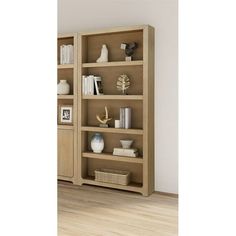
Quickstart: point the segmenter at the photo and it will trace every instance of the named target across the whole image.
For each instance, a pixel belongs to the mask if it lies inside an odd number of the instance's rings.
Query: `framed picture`
[[[59,108],[59,122],[57,123],[62,124],[72,124],[73,120],[73,106],[71,105],[60,105]]]

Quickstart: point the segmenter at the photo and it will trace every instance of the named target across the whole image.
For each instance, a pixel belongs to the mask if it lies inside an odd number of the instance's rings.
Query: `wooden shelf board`
[[[74,99],[74,95],[57,95],[57,98],[60,99]]]
[[[108,183],[95,181],[95,178],[90,176],[87,177],[82,179],[82,183],[87,184],[89,184],[99,186],[106,187],[118,189],[132,191],[142,193],[143,191],[142,184],[136,183],[131,183],[128,185],[123,185]]]
[[[133,157],[117,156],[111,154],[113,153],[104,153],[98,154],[91,152],[83,152],[82,155],[82,157],[87,158],[91,158],[105,160],[119,161],[123,162],[138,163],[142,164],[143,162],[143,158],[139,157]]]
[[[129,129],[113,128],[105,128],[89,126],[82,126],[81,129],[81,131],[99,132],[114,133],[132,134],[142,135],[143,134],[143,130],[141,129]]]
[[[59,68],[57,69],[71,69],[69,68],[73,69],[74,68],[74,64],[64,64],[56,66]]]
[[[95,63],[83,63],[82,66],[83,68],[92,67],[106,67],[123,66],[136,66],[143,65],[143,60],[137,60],[135,61],[119,61],[111,62]]]
[[[83,95],[83,99],[94,99],[98,100],[96,99],[105,100],[143,100],[143,95]]]
[[[72,130],[74,129],[74,126],[72,125],[57,125],[58,130],[59,129],[63,129]]]

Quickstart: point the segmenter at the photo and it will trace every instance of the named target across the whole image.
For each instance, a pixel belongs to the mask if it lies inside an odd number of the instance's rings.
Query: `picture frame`
[[[95,94],[98,95],[104,95],[103,92],[102,82],[102,78],[98,76],[94,76],[94,80],[95,90]]]
[[[65,124],[72,125],[73,121],[73,106],[71,105],[59,105],[59,112],[58,123],[61,124]]]

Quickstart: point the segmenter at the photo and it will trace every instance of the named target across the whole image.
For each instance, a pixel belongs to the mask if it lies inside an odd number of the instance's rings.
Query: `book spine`
[[[124,128],[127,129],[131,128],[131,108],[129,107],[127,107],[123,110],[125,110],[124,114],[125,112],[125,121]]]
[[[125,116],[124,118],[125,114],[125,112],[124,108],[121,107],[120,110],[120,128],[124,128],[124,122],[125,124],[124,120]]]
[[[86,94],[85,91],[85,84],[86,76],[84,75],[82,75],[82,94],[85,95]]]

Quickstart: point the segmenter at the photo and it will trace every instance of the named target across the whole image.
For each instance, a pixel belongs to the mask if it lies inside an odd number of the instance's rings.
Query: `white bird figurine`
[[[99,115],[96,115],[97,120],[101,123],[101,124],[106,125],[108,121],[112,119],[113,118],[109,118],[108,115],[108,110],[106,106],[105,107],[105,115],[101,116],[103,117],[101,119]]]
[[[100,62],[108,62],[108,50],[106,44],[103,44],[102,46],[101,53],[100,57],[95,61],[99,63]]]

